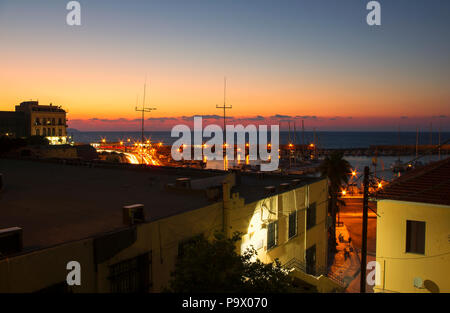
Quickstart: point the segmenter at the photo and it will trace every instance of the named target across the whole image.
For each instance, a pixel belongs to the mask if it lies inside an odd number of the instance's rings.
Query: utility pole
[[[224,102],[223,106],[216,105],[216,108],[223,109],[223,115],[224,125],[223,130],[225,135],[226,127],[226,109],[232,109],[232,105],[228,106],[226,106],[226,77],[224,77]]]
[[[367,233],[368,211],[368,207],[369,185],[369,167],[365,165],[364,172],[364,189],[363,208],[363,212],[362,235],[362,240],[361,263],[361,268],[360,293],[365,293],[366,289],[366,278],[367,256]]]
[[[305,141],[304,126],[304,120],[302,120],[302,156],[304,160],[305,157]]]
[[[288,137],[289,145],[288,143],[289,157],[289,168],[291,168],[292,164],[291,166],[292,156],[291,141],[291,137],[290,130],[291,132],[290,125],[290,121],[288,121]]]
[[[138,109],[138,108],[136,105],[135,111],[141,112],[141,120],[142,124],[141,131],[141,150],[142,148],[141,155],[141,164],[144,164],[144,155],[143,151],[144,147],[144,113],[146,112],[150,112],[154,110],[156,110],[156,108],[145,108],[145,99],[146,85],[146,81],[144,84],[144,91],[143,98],[142,109]]]

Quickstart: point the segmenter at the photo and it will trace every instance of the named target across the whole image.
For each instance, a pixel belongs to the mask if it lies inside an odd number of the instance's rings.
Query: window
[[[54,125],[55,125],[55,118],[52,118],[51,124]]]
[[[268,224],[267,229],[267,250],[271,249],[272,248],[277,245],[278,229],[278,222],[276,221]]]
[[[41,130],[37,129],[35,131],[36,136],[40,136],[40,131]]]
[[[58,125],[62,125],[62,119],[60,118],[58,118]]]
[[[179,242],[178,247],[178,257],[180,257],[184,256],[185,252],[185,247],[188,245],[192,244],[201,239],[202,239],[203,235],[197,235],[185,240]]]
[[[52,128],[52,136],[55,136],[56,130],[55,132],[55,128]]]
[[[37,118],[35,120],[35,125],[40,125],[40,120],[41,119]]]
[[[58,131],[60,138],[62,135],[62,129],[59,129]]]
[[[291,238],[297,235],[297,211],[295,211],[290,214],[289,215],[289,223],[288,238]]]
[[[406,252],[412,253],[423,254],[425,253],[425,222],[407,220],[406,239]]]
[[[110,280],[111,288],[111,292],[120,293],[127,293],[148,292],[151,285],[151,270],[152,256],[151,252],[121,262],[110,266],[110,276],[107,278]]]
[[[46,136],[46,128],[43,128],[43,136]]]
[[[316,203],[312,203],[307,210],[307,229],[309,229],[316,225]]]

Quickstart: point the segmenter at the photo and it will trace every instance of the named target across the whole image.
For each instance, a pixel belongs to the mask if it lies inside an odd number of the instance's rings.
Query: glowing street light
[[[346,190],[342,190],[341,192],[344,197],[346,194]]]

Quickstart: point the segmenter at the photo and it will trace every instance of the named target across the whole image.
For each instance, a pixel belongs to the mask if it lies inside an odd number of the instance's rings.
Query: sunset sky
[[[136,130],[139,126],[139,113],[134,111],[137,100],[142,106],[143,84],[147,76],[147,106],[157,107],[146,124],[148,129],[167,129],[196,115],[209,116],[209,121],[220,122],[221,111],[215,108],[215,104],[223,104],[223,77],[227,76],[227,104],[234,106],[228,113],[237,121],[245,123],[280,123],[287,128],[287,121],[304,121],[308,128],[316,127],[322,130],[397,130],[399,125],[405,130],[415,130],[416,126],[429,127],[430,122],[450,132],[450,0],[407,0],[381,1],[381,26],[367,26],[366,0],[285,0],[275,1],[253,0],[189,0],[137,1],[81,0],[82,26],[68,26],[66,22],[67,0],[0,0],[0,110],[11,110],[22,101],[38,99],[41,104],[61,105],[68,110],[69,126],[81,130]]]

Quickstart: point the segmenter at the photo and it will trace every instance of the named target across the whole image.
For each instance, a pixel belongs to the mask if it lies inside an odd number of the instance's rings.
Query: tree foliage
[[[169,284],[169,291],[175,292],[206,293],[257,292],[289,292],[292,287],[292,279],[278,261],[265,264],[256,258],[257,253],[255,249],[249,249],[241,255],[236,252],[236,243],[240,241],[241,233],[235,233],[232,238],[227,238],[221,233],[216,233],[211,241],[202,236],[196,238],[182,245],[181,252],[177,259],[176,265]]]
[[[320,171],[322,176],[328,177],[330,181],[330,192],[337,194],[341,189],[343,185],[348,183],[349,175],[351,171],[351,166],[349,162],[343,158],[343,152],[336,151],[330,154],[332,155],[327,155],[323,161],[320,166]]]
[[[333,219],[330,236],[331,242],[335,243],[336,229],[336,216],[338,208],[338,205],[343,205],[343,201],[339,200],[337,196],[341,190],[344,184],[348,184],[349,174],[351,171],[351,166],[349,162],[343,158],[343,152],[336,151],[328,155],[327,155],[321,164],[319,169],[321,173],[322,177],[328,177],[329,181],[329,211]],[[335,245],[333,248],[335,249]]]
[[[16,138],[8,136],[0,136],[0,153],[4,153],[23,147],[31,145],[48,145],[49,143],[48,139],[42,136],[32,136],[24,138]]]

